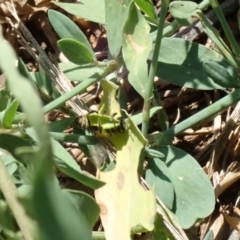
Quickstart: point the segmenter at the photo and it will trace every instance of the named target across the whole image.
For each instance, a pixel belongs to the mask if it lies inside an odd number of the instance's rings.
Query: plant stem
[[[93,240],[105,240],[106,238],[105,237],[105,233],[104,232],[100,232],[94,231],[93,230],[92,235]]]
[[[91,77],[85,80],[79,84],[71,90],[43,107],[43,110],[45,114],[55,109],[63,104],[75,96],[85,91],[85,89],[104,78],[108,75],[116,70],[116,65],[115,61],[112,61],[101,75],[100,75],[96,73]]]
[[[220,22],[224,32],[232,48],[233,53],[237,55],[238,56],[240,56],[240,50],[239,46],[234,37],[230,28],[220,7],[217,0],[209,0],[212,7]]]
[[[200,3],[199,4],[199,8],[203,10],[205,9],[210,5],[209,0],[204,0]]]
[[[158,145],[169,143],[173,137],[179,134],[193,126],[200,123],[213,116],[224,110],[230,106],[234,104],[239,101],[240,97],[240,89],[237,89],[237,90],[224,97],[223,98],[204,109],[195,114],[187,119],[176,125],[171,127],[171,128],[166,131],[155,136],[155,139]]]
[[[100,142],[94,137],[96,136],[89,136],[74,134],[68,134],[62,133],[50,132],[50,136],[57,141],[62,142],[68,142],[82,144],[90,145],[94,145]]]
[[[162,37],[164,27],[164,23],[166,16],[168,8],[169,2],[169,0],[163,0],[162,3],[162,8],[160,13],[160,17],[157,34],[156,40],[154,48],[153,55],[151,63],[150,68],[146,93],[144,101],[143,109],[143,113],[142,130],[143,136],[147,136],[148,129],[150,116],[151,98],[152,98],[153,90],[154,79],[156,72],[157,68],[158,58],[160,48]]]
[[[9,206],[22,233],[25,240],[33,240],[33,238],[30,233],[30,228],[32,225],[31,221],[28,216],[27,216],[23,207],[17,199],[19,195],[18,194],[16,187],[13,182],[3,162],[0,157],[0,188]]]

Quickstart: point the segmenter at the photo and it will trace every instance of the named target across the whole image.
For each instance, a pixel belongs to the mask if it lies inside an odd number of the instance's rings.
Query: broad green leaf
[[[68,176],[71,177],[76,180],[93,189],[96,189],[104,185],[104,182],[100,181],[91,175],[85,173],[81,171],[80,167],[73,158],[66,150],[67,149],[63,148],[61,144],[60,144],[56,141],[52,139],[52,143],[54,156],[54,161],[56,165],[57,168],[62,172]]]
[[[235,68],[218,53],[203,46],[199,44],[190,42],[182,39],[172,38],[163,38],[161,45],[160,54],[158,58],[158,66],[156,75],[162,79],[172,83],[179,86],[198,89],[206,90],[219,89],[223,89],[211,79],[203,69],[203,63],[209,61],[215,62],[227,69],[232,78],[237,79],[236,71]],[[152,52],[148,58],[151,59],[152,56]]]
[[[96,73],[101,74],[103,73],[104,69],[96,66],[94,65],[88,65],[80,66],[75,64],[71,62],[67,62],[65,63],[60,63],[59,65],[61,69],[65,74],[71,81],[82,81],[90,77],[94,74]]]
[[[184,1],[174,1],[169,4],[169,10],[173,17],[178,21],[180,25],[185,26],[189,26],[193,23],[192,14],[195,10],[199,8],[198,4],[194,3],[196,2]]]
[[[93,228],[95,224],[99,217],[100,209],[100,208],[97,204],[94,198],[93,198],[89,195],[83,192],[71,190],[62,190],[63,194],[66,195],[66,196],[72,204],[73,204],[77,211],[82,212],[80,211],[84,210],[83,214],[84,214],[87,221],[91,229]]]
[[[64,54],[69,60],[70,61],[76,64],[82,65],[90,63],[92,63],[94,59],[92,54],[89,51],[87,47],[86,47],[81,43],[75,40],[69,39],[63,39],[58,41],[58,45]]]
[[[169,209],[172,209],[174,202],[174,188],[171,179],[169,171],[165,163],[159,159],[157,158],[153,158],[155,159],[150,159],[148,162],[146,174],[146,180],[151,187],[154,183],[156,194]]]
[[[115,0],[105,0],[105,11],[106,25],[108,40],[108,45],[112,56],[116,59],[119,54],[120,50],[122,46],[123,36],[123,31],[124,25],[128,17],[129,7],[129,5],[130,1],[128,0],[121,1]]]
[[[81,43],[86,47],[87,47],[90,53],[94,56],[94,53],[91,46],[89,42],[84,34],[75,23],[63,14],[57,11],[53,10],[49,9],[51,10],[48,10],[48,16],[52,26],[57,33],[61,39],[67,38],[75,40]]]
[[[135,114],[131,116],[131,120],[133,121],[135,125],[140,125],[142,122],[142,112]],[[162,107],[154,107],[150,109],[150,118],[156,114],[161,108],[162,110]]]
[[[173,146],[160,146],[159,149],[165,156],[165,162],[169,170],[170,174],[171,181],[174,187],[175,193],[175,206],[172,210],[176,215],[182,228],[187,229],[191,227],[197,220],[202,219],[206,217],[211,214],[214,209],[215,203],[215,197],[213,188],[210,181],[205,173],[197,161],[184,151],[177,148]]]
[[[5,90],[6,89],[1,89],[0,92],[0,111],[6,110],[5,109],[7,106],[10,100],[10,95],[9,91]]]
[[[236,80],[238,79],[233,79],[227,70],[219,64],[218,63],[207,61],[209,62],[204,62],[203,65],[204,70],[206,71],[209,76],[210,77],[212,78],[214,82],[222,87],[227,88],[239,88],[240,86],[240,82]],[[237,70],[236,73],[237,75]]]
[[[134,0],[134,1],[140,9],[142,11],[148,16],[153,19],[157,19],[157,16],[154,9],[154,5],[153,5],[152,1],[148,0]]]
[[[139,163],[142,160],[144,147],[146,143],[146,139],[144,139],[141,133],[128,116],[129,126],[129,130],[121,134],[116,134],[108,137],[108,139],[116,148],[117,153],[116,156],[116,166],[111,172],[99,172],[99,179],[106,182],[106,185],[95,191],[95,197],[101,209],[100,215],[105,231],[106,239],[123,240],[130,240],[130,232],[132,227],[139,226],[150,231],[153,229],[154,222],[154,218],[156,211],[156,204],[153,190],[146,191],[140,186],[138,178],[138,169]]]
[[[152,46],[151,41],[149,35],[150,28],[146,21],[140,12],[136,8],[136,7],[132,2],[129,12],[128,18],[124,27],[123,46],[122,50],[123,52],[123,58],[127,68],[129,70],[129,74],[128,79],[131,84],[140,95],[144,98],[145,96],[145,92],[147,84],[148,74],[147,59]]]
[[[105,11],[104,0],[90,0],[92,1],[86,0],[81,0],[81,2],[75,3],[65,3],[54,1],[54,4],[62,8],[66,11],[74,15],[88,20],[91,21],[103,24],[105,24]]]

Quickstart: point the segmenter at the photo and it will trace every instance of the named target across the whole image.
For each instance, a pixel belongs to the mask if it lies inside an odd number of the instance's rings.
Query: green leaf
[[[140,12],[136,8],[136,6],[132,3],[131,7],[129,11],[129,15],[124,27],[123,46],[122,50],[123,52],[123,58],[127,68],[129,70],[129,74],[128,79],[131,84],[140,95],[144,98],[145,96],[145,92],[147,84],[148,74],[147,59],[152,46],[151,41],[149,35],[150,28],[146,21]]]
[[[46,202],[49,203],[49,201],[43,202],[50,197],[44,194],[48,193],[53,194],[54,189],[50,187],[49,191],[45,191],[49,185],[51,178],[53,175],[52,169],[53,165],[51,147],[47,125],[44,120],[41,102],[36,91],[26,78],[21,75],[15,66],[16,58],[15,54],[9,43],[0,35],[0,67],[7,77],[8,86],[13,94],[20,103],[21,106],[27,117],[28,123],[33,126],[34,130],[35,130],[40,143],[40,150],[37,152],[30,152],[30,150],[25,148],[18,148],[17,156],[28,157],[31,155],[36,171],[36,175],[38,179],[37,184],[33,187],[34,191],[33,195],[36,196],[37,201],[35,201],[33,196],[33,204],[37,213],[35,218],[41,227],[44,220],[48,227],[48,231],[46,226],[41,229],[49,238],[45,239],[61,239],[61,231],[60,234],[60,238],[51,238],[51,234],[48,235],[49,231],[49,228],[54,229],[61,229],[64,224],[52,226],[51,218],[53,221],[59,217],[49,218],[45,219],[41,218],[41,214],[51,213],[53,209],[50,209],[46,206],[44,206]],[[27,231],[32,227],[28,219],[22,213],[21,217],[29,227],[23,230],[31,237],[31,233]],[[39,172],[42,173],[42,177],[38,178]],[[61,207],[68,211],[65,205],[61,206]]]
[[[19,156],[17,150],[21,148],[30,148],[32,147],[30,143],[29,143],[25,140],[16,136],[8,134],[0,134],[0,148],[4,149],[11,153],[14,158],[21,161],[22,160]]]
[[[117,152],[116,159],[116,166],[112,171],[106,172],[99,172],[99,178],[107,184],[95,192],[96,201],[101,207],[101,218],[105,231],[106,239],[119,239],[130,240],[130,231],[132,227],[139,226],[150,231],[153,229],[154,217],[156,213],[156,204],[153,189],[146,191],[140,186],[138,179],[138,167],[142,160],[144,147],[146,143],[146,139],[142,135],[138,128],[133,123],[125,111],[125,113],[128,117],[129,125],[129,130],[121,134],[116,134],[108,137],[108,139],[115,147]],[[116,219],[115,216],[119,216]]]
[[[170,12],[180,25],[185,26],[189,26],[193,23],[192,14],[195,10],[199,8],[198,4],[194,3],[196,2],[184,1],[174,1],[169,4],[169,10]]]
[[[89,174],[85,174],[85,173],[81,171],[80,167],[73,158],[66,150],[67,149],[63,148],[61,144],[60,144],[56,141],[52,139],[52,143],[54,155],[54,161],[56,165],[57,168],[62,172],[68,176],[71,177],[76,180],[93,189],[96,189],[104,185],[104,182],[100,181],[91,175]]]
[[[91,240],[91,231],[89,228],[84,215],[76,215],[76,214],[73,208],[65,198],[63,198],[59,185],[56,185],[56,181],[53,172],[53,158],[47,124],[45,123],[40,98],[39,100],[38,95],[28,81],[28,80],[20,75],[15,66],[16,57],[13,50],[0,34],[0,69],[6,74],[9,87],[15,96],[19,101],[23,109],[27,116],[28,122],[32,125],[40,143],[40,150],[32,154],[32,159],[35,166],[35,177],[33,187],[33,193],[31,201],[35,215],[35,219],[39,225],[41,233],[41,238],[48,240],[56,239],[61,240],[80,240],[78,239]],[[18,149],[25,153],[30,153],[23,149]],[[29,223],[28,228],[32,227]],[[28,104],[30,100],[32,104]],[[25,217],[26,224],[28,224]],[[20,155],[19,150],[18,153]]]
[[[148,16],[153,19],[157,19],[157,16],[154,9],[154,5],[153,5],[152,1],[148,0],[134,0],[134,1],[140,9],[143,12]]]
[[[57,33],[61,39],[68,38],[75,40],[81,43],[86,47],[87,47],[90,53],[94,56],[94,53],[91,46],[89,42],[84,34],[75,23],[63,14],[57,11],[53,10],[49,9],[51,10],[48,10],[48,16],[51,24],[54,29]]]
[[[15,173],[18,168],[17,161],[13,156],[7,153],[6,154],[2,154],[1,157],[1,159],[6,167],[6,168],[11,176]]]
[[[74,119],[74,117],[69,117],[71,118],[64,118],[58,121],[51,122],[49,125],[49,130],[52,132],[62,132],[71,124]]]
[[[86,65],[80,66],[75,64],[71,62],[67,62],[65,63],[60,63],[59,65],[61,69],[65,74],[71,81],[82,81],[90,77],[95,73],[102,74],[104,70],[101,68],[94,65]]]
[[[14,118],[16,115],[19,104],[19,103],[16,99],[14,100],[8,105],[3,114],[2,123],[3,127],[6,128],[11,128],[12,122]]]
[[[9,91],[5,90],[6,89],[1,89],[0,92],[0,111],[6,110],[5,109],[7,106],[10,100],[10,95]]]
[[[40,90],[44,92],[50,97],[52,96],[53,92],[53,85],[51,80],[50,77],[49,77],[41,66],[40,64],[39,68],[39,72],[37,73],[36,74],[37,80],[37,84]]]
[[[224,67],[219,64],[214,62],[208,61],[209,62],[204,62],[203,65],[204,70],[206,71],[209,76],[210,77],[212,78],[214,82],[222,87],[227,88],[239,88],[240,86],[240,82],[239,82],[235,79],[233,79],[231,75],[229,73]]]
[[[9,43],[5,41],[0,34],[0,67],[2,71],[6,74],[9,88],[18,101],[19,101],[22,108],[26,114],[28,121],[35,129],[37,133],[42,146],[49,150],[50,148],[50,144],[48,140],[48,135],[47,126],[44,120],[41,101],[38,96],[38,94],[33,87],[33,85],[29,83],[29,80],[20,75],[15,65],[16,57],[14,52]],[[49,151],[43,151],[46,153]],[[28,103],[31,101],[31,104]]]
[[[60,95],[52,82],[50,78],[46,73],[40,65],[39,68],[39,72],[30,72],[31,77],[36,85],[38,89],[38,91],[41,95],[41,98],[47,102],[49,102],[54,98],[56,98],[60,96]]]
[[[105,24],[105,11],[104,0],[90,0],[92,1],[86,0],[81,0],[81,2],[75,3],[64,3],[55,1],[54,4],[62,8],[66,11],[74,15],[88,20],[91,21],[103,24]]]
[[[142,122],[142,112],[140,112],[140,113],[132,115],[131,118],[131,119],[134,123],[136,125],[140,125]],[[162,110],[162,107],[154,107],[150,109],[150,118],[156,114],[161,108]]]
[[[148,182],[149,186],[153,186],[154,183],[156,195],[160,198],[167,208],[172,209],[174,201],[174,189],[173,185],[171,181],[171,175],[165,163],[159,159],[157,158],[153,158],[155,159],[150,159],[148,162],[146,174],[146,181]]]
[[[226,61],[223,56],[216,52],[199,44],[190,42],[182,39],[172,38],[163,38],[162,40],[160,52],[158,59],[158,65],[156,75],[162,79],[172,83],[178,86],[206,90],[219,89],[223,89],[211,79],[203,68],[203,63],[209,61],[215,62],[226,68],[229,73],[234,79],[238,78],[235,68]],[[152,52],[148,58],[151,59],[152,57]]]
[[[156,149],[154,149],[150,147],[146,147],[145,150],[145,156],[151,158],[163,158],[164,156],[164,154],[163,154],[159,151]]]
[[[221,37],[219,33],[211,24],[202,11],[199,10],[195,12],[195,16],[201,20],[203,24],[202,23],[204,31],[208,36],[214,43],[220,53],[235,67],[238,68],[240,67],[240,64],[238,59],[232,52],[224,41]]]
[[[54,163],[57,168],[62,172],[68,176],[76,180],[93,189],[96,189],[104,185],[104,183],[96,179],[96,178],[89,174],[83,172],[80,167],[73,158],[66,150],[61,144],[53,139],[51,139],[54,157]],[[37,137],[36,139],[36,135],[33,130],[34,129],[28,128],[27,127],[26,131],[37,143],[38,141]]]
[[[165,162],[169,170],[170,174],[170,178],[175,190],[175,207],[172,209],[177,217],[182,228],[187,229],[191,227],[198,219],[202,219],[206,217],[211,214],[214,209],[215,203],[215,196],[213,188],[210,181],[205,173],[201,167],[196,161],[195,159],[185,152],[173,146],[160,146],[159,149],[165,156]]]
[[[85,209],[81,209],[81,211],[76,212],[76,209],[62,193],[60,188],[58,184],[54,178],[51,170],[46,168],[42,168],[38,173],[34,184],[33,189],[38,189],[34,191],[32,200],[32,204],[34,208],[34,217],[38,223],[41,233],[41,239],[51,240],[55,239],[62,240],[91,240],[91,230],[84,213]]]
[[[122,46],[123,36],[123,31],[124,25],[128,17],[129,7],[129,5],[130,1],[128,0],[121,1],[115,0],[105,0],[105,6],[106,12],[105,10],[106,25],[108,40],[108,45],[112,56],[116,59],[119,53]],[[117,25],[117,29],[116,31],[116,27]]]
[[[92,63],[94,59],[93,56],[86,46],[79,42],[75,40],[69,39],[62,39],[57,42],[61,50],[64,54],[69,60],[70,61],[76,64],[81,65],[85,64]]]
[[[80,191],[68,190],[64,190],[61,192],[63,192],[72,204],[73,204],[77,211],[82,212],[80,211],[84,210],[83,214],[84,214],[87,221],[91,229],[93,228],[95,224],[99,217],[100,212],[100,208],[97,204],[94,198],[85,193]]]

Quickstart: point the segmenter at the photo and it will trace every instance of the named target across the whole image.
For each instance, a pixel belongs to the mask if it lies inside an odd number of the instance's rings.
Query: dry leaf
[[[224,213],[222,213],[226,221],[227,221],[231,228],[236,230],[240,231],[240,219],[235,217],[228,216],[227,214],[223,212]]]

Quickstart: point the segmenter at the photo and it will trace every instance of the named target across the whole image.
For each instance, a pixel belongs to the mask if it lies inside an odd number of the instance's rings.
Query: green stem
[[[224,97],[218,101],[214,103],[208,107],[200,111],[187,119],[176,125],[171,127],[171,128],[164,132],[159,134],[157,134],[159,135],[154,137],[158,145],[169,143],[173,137],[179,134],[193,126],[200,123],[224,110],[230,106],[234,104],[240,100],[240,89],[237,89],[237,90]]]
[[[94,145],[100,142],[96,139],[97,138],[93,136],[89,136],[74,134],[68,134],[62,133],[50,132],[50,136],[56,140],[56,141],[63,142],[70,142],[74,143],[90,145]]]
[[[104,72],[100,75],[96,73],[95,76],[90,77],[92,78],[87,79],[79,84],[70,91],[65,93],[65,94],[56,99],[45,106],[44,105],[43,110],[45,114],[55,109],[60,106],[64,103],[72,98],[77,95],[80,94],[85,91],[85,89],[104,78],[108,75],[116,70],[116,65],[115,61],[112,61],[108,66]]]
[[[105,234],[106,233],[102,232],[93,231],[92,234],[92,239],[95,240],[105,240],[106,238],[105,239]]]
[[[240,50],[239,46],[234,37],[230,28],[220,7],[217,0],[209,0],[212,7],[220,22],[224,32],[232,48],[232,51],[238,56],[240,56]]]
[[[21,231],[25,240],[33,240],[33,238],[31,235],[30,231],[30,227],[33,226],[28,216],[27,216],[23,207],[20,203],[18,199],[19,195],[15,185],[14,184],[11,177],[8,172],[3,162],[0,157],[0,188],[9,206]]]
[[[143,111],[142,132],[144,136],[147,136],[148,129],[150,116],[151,98],[152,98],[153,90],[154,79],[156,72],[157,68],[158,58],[160,48],[162,37],[164,26],[164,22],[168,10],[169,0],[163,0],[162,2],[162,6],[158,28],[156,40],[154,48],[153,55],[151,63],[150,68],[146,93],[144,101]]]
[[[206,9],[209,5],[210,5],[209,0],[204,0],[200,3],[199,4],[199,8],[202,10]]]

